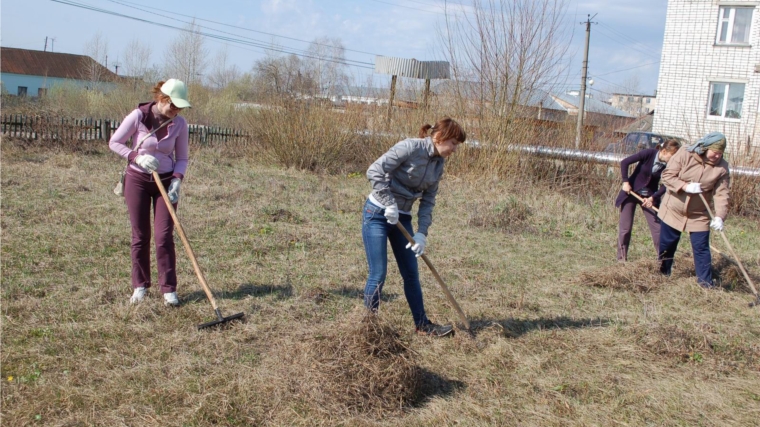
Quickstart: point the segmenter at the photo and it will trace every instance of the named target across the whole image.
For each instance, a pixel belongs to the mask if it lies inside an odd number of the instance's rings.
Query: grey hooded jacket
[[[415,200],[420,199],[418,214],[418,232],[427,235],[429,227],[432,223],[432,213],[439,184],[444,168],[444,158],[435,155],[434,143],[431,138],[410,138],[399,142],[374,162],[367,171],[367,177],[373,186],[372,196],[386,207],[396,202],[400,211],[411,211]]]

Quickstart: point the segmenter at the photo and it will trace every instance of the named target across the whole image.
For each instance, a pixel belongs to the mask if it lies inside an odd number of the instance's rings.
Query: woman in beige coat
[[[666,275],[670,275],[676,250],[682,232],[689,231],[698,283],[705,288],[713,287],[709,241],[710,228],[720,231],[724,229],[723,220],[727,217],[729,198],[729,166],[723,156],[726,145],[726,138],[721,132],[711,132],[696,143],[681,149],[671,158],[662,174],[661,179],[667,190],[659,209],[661,224],[659,248],[660,272]],[[699,194],[701,193],[708,202],[714,204],[714,220],[710,220],[707,208]]]

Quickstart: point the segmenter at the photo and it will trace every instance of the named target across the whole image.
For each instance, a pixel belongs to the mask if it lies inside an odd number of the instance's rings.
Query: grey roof
[[[457,87],[465,98],[477,99],[483,90],[480,84],[476,82],[466,81],[455,82],[454,80],[445,80],[433,85],[433,91],[438,94],[453,93]],[[561,111],[566,111],[566,108],[554,100],[548,92],[538,89],[534,89],[531,93],[523,93],[522,96],[521,104],[530,107],[550,109]]]
[[[636,117],[622,110],[613,107],[601,101],[586,97],[584,108],[587,113],[593,113],[618,116],[621,117],[634,118]],[[557,94],[553,94],[553,96],[563,101],[578,107],[580,98],[578,95],[572,95],[565,93]]]

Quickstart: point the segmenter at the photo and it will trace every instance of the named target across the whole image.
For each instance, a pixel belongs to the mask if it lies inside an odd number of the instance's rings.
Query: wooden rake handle
[[[734,250],[727,237],[724,232],[725,231],[720,231],[720,235],[728,248],[731,254],[734,258],[742,273],[745,279],[749,285],[755,297],[760,301],[760,297],[753,283],[748,274]],[[702,193],[698,193],[706,208],[711,219],[713,219],[714,215]]]
[[[174,222],[177,231],[182,241],[187,254],[192,262],[193,267],[206,295],[215,311],[218,309],[215,299],[208,285],[197,261],[193,251],[177,216],[173,206],[157,172],[153,171],[152,174],[155,181],[170,214]]]
[[[421,257],[427,265],[441,287],[449,302],[456,310],[467,330],[470,330],[470,324],[461,308],[454,298],[446,285],[429,259],[426,254],[422,253]],[[412,245],[416,244],[413,238],[403,226],[402,224],[397,222],[397,227]]]

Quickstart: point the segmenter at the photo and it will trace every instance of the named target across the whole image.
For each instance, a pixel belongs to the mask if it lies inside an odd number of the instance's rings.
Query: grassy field
[[[225,315],[245,311],[246,321],[223,330],[197,331],[196,325],[214,319],[212,311],[177,238],[180,308],[165,308],[156,290],[140,305],[130,306],[129,224],[123,200],[111,192],[122,163],[102,144],[73,151],[20,147],[4,139],[2,147],[2,420],[3,426],[168,426],[247,425],[520,426],[655,425],[756,426],[760,420],[760,309],[746,307],[752,297],[741,287],[707,292],[697,286],[694,276],[662,280],[647,293],[590,286],[579,278],[585,271],[614,268],[617,219],[610,194],[584,198],[496,179],[471,180],[449,174],[442,183],[427,252],[474,326],[474,338],[460,331],[451,340],[415,336],[397,270],[392,263],[379,316],[399,330],[423,376],[413,405],[396,410],[366,413],[342,406],[323,393],[319,379],[325,366],[314,349],[352,332],[351,319],[358,319],[367,267],[361,240],[361,206],[370,188],[363,174],[320,175],[264,165],[232,150],[193,149],[178,213],[200,263]],[[727,235],[752,275],[760,274],[760,226],[757,219],[729,218]],[[420,265],[428,315],[437,322],[458,321],[429,271]],[[655,256],[643,218],[636,219],[630,260],[651,260]],[[683,239],[679,252],[689,253],[688,239]]]

